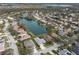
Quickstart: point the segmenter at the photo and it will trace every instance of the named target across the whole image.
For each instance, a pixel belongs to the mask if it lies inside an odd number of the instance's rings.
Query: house
[[[45,49],[44,43],[45,43],[47,42],[43,39],[41,39],[38,37],[34,39],[38,45],[39,45],[42,50]]]
[[[65,49],[62,50],[57,53],[60,55],[77,55],[73,52],[68,51],[70,50]]]
[[[16,26],[15,25],[13,29],[17,32],[19,33],[18,36],[20,41],[22,41],[26,39],[31,38],[31,36],[25,31],[24,30],[24,29],[17,25]]]
[[[35,37],[35,42],[36,40],[37,44],[41,45],[39,44],[43,44],[47,42],[43,39],[40,39],[38,36],[36,39]]]
[[[50,36],[46,34],[45,36],[47,37],[45,37],[46,41],[51,41],[53,38]]]
[[[73,52],[75,52],[78,56],[79,54],[79,42],[72,46],[73,48]]]

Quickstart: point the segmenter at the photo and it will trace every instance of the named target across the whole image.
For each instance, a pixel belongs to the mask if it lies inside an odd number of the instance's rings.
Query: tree
[[[47,30],[49,35],[51,35],[53,31],[52,32],[52,27],[51,26],[47,26],[46,30]]]

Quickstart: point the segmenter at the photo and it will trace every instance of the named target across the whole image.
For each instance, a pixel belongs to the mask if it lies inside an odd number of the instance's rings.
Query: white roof
[[[0,43],[0,52],[1,52],[5,50],[4,43]]]
[[[44,39],[40,39],[38,36],[36,39],[35,37],[35,41],[39,44],[42,44],[46,42]]]

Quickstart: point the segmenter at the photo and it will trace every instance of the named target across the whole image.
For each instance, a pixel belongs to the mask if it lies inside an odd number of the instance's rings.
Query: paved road
[[[39,53],[46,53],[51,51],[52,50],[58,49],[57,48],[61,45],[59,45],[55,43],[54,44],[54,45],[47,48],[43,50],[39,51],[36,53],[34,54],[39,55],[41,54]]]
[[[16,42],[12,35],[10,33],[7,29],[7,28],[9,25],[8,20],[4,19],[5,23],[5,27],[3,29],[9,39],[11,43],[10,47],[11,45],[11,47],[14,51],[14,55],[18,55],[19,53],[18,54],[18,49],[15,42]]]
[[[31,40],[30,39],[31,42],[34,46],[34,52],[32,53],[37,53],[39,51],[37,51],[35,43]]]

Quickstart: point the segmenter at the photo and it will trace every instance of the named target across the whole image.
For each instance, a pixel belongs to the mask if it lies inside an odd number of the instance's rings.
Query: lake
[[[27,19],[23,19],[25,18],[19,20],[20,25],[21,24],[29,31],[36,35],[43,34],[43,33],[47,33],[46,28],[38,23],[38,22],[33,20]]]

